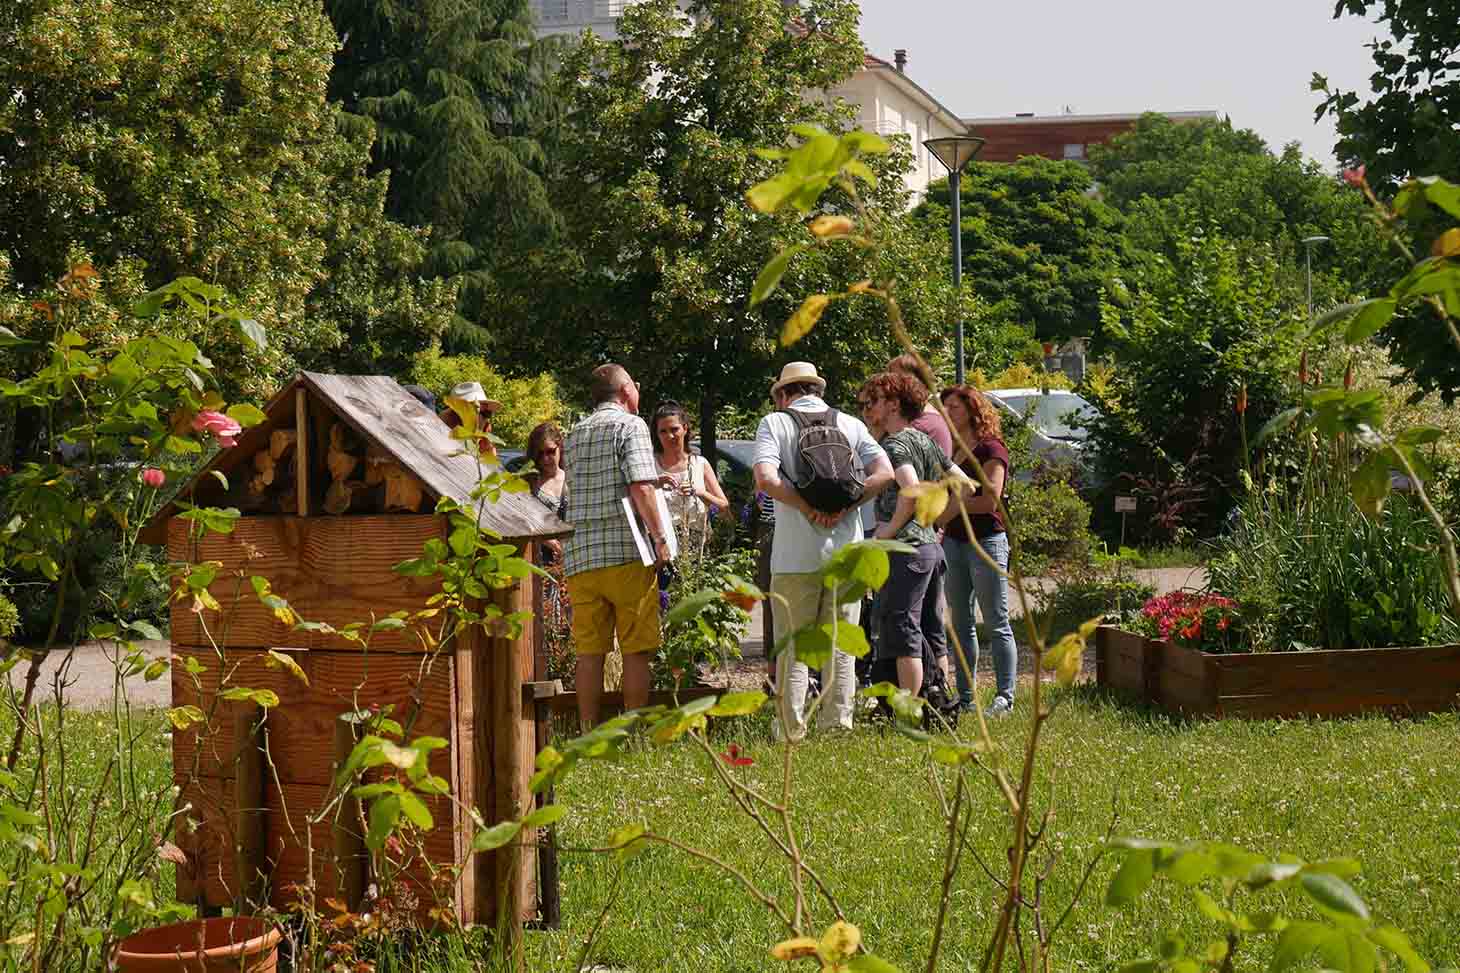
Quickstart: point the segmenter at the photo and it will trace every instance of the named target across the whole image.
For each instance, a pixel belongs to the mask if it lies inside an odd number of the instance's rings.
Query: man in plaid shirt
[[[564,552],[566,581],[573,610],[572,632],[576,650],[576,684],[581,722],[586,730],[597,724],[603,687],[604,659],[616,636],[623,656],[623,697],[627,710],[647,705],[650,680],[649,657],[660,645],[657,569],[670,560],[664,525],[660,521],[655,495],[659,480],[647,425],[638,415],[639,389],[623,367],[609,363],[594,370],[590,387],[595,410],[573,428],[567,439],[564,463],[567,473],[568,520],[575,526]],[[653,546],[655,565],[643,565],[621,502],[628,496]]]

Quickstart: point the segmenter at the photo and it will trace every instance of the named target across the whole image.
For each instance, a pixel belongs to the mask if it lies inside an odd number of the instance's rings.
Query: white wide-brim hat
[[[815,384],[819,390],[824,392],[827,383],[818,374],[814,365],[808,362],[790,362],[784,366],[777,381],[770,387],[772,396],[785,385],[796,383],[808,383]]]
[[[476,381],[459,383],[454,386],[450,394],[453,397],[472,403],[478,403],[487,410],[495,412],[500,408],[500,403],[493,400],[488,399],[481,384]]]

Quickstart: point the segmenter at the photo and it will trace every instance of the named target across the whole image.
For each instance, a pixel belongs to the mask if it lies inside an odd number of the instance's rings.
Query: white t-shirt
[[[864,539],[860,510],[843,516],[833,529],[815,526],[801,513],[777,500],[775,504],[775,520],[770,567],[773,574],[814,573],[843,546]],[[789,416],[776,412],[763,417],[757,430],[753,460],[754,465],[769,464],[780,470],[794,470],[797,465],[797,425]],[[867,469],[886,455],[861,420],[838,410],[837,424]],[[815,396],[805,396],[791,403],[789,408],[805,412],[821,412],[827,408],[826,402]]]

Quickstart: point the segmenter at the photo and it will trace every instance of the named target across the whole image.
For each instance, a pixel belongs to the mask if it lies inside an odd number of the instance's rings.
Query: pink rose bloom
[[[164,472],[157,468],[145,468],[141,474],[141,481],[147,486],[154,489],[159,489],[163,487],[166,480],[166,476]]]
[[[202,411],[197,414],[193,421],[192,426],[195,431],[206,432],[214,436],[220,445],[224,447],[231,447],[235,445],[235,437],[242,432],[242,427],[238,422],[224,414],[214,411]]]

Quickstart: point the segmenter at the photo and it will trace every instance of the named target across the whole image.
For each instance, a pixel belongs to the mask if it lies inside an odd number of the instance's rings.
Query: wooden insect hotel
[[[177,844],[189,861],[178,866],[178,898],[218,907],[242,897],[287,911],[312,873],[315,907],[328,916],[327,899],[356,910],[372,884],[429,923],[434,908],[452,908],[465,924],[531,919],[538,909],[536,858],[530,847],[471,854],[475,825],[461,805],[478,808],[486,824],[519,818],[532,809],[529,783],[537,746],[533,691],[532,622],[516,638],[475,629],[432,653],[407,629],[374,631],[367,651],[334,632],[297,630],[281,621],[257,596],[249,580],[258,575],[305,620],[335,627],[425,609],[440,580],[401,576],[392,566],[420,556],[428,539],[448,537],[446,518],[432,512],[441,496],[469,505],[480,471],[442,421],[390,378],[303,373],[268,403],[264,422],[247,430],[201,471],[181,496],[197,506],[237,507],[242,513],[231,532],[192,538],[180,507],[165,507],[149,527],[153,543],[166,542],[169,561],[222,564],[209,588],[218,609],[175,600],[171,617],[173,705],[215,706],[211,720],[173,734],[175,779],[200,828],[178,827]],[[410,739],[434,735],[450,743],[430,755],[430,772],[447,780],[458,803],[442,796],[427,802],[435,827],[410,833],[399,874],[373,875],[363,841],[370,802],[343,801],[339,813],[318,814],[337,771],[355,744],[359,726],[340,716],[388,707]],[[481,523],[530,558],[533,543],[571,530],[528,494],[505,494],[482,508]],[[222,672],[230,685],[272,691],[279,702],[264,711],[252,700],[214,702]],[[492,592],[491,601],[508,614],[533,608],[530,583]],[[308,682],[271,659],[270,649],[294,661]]]

